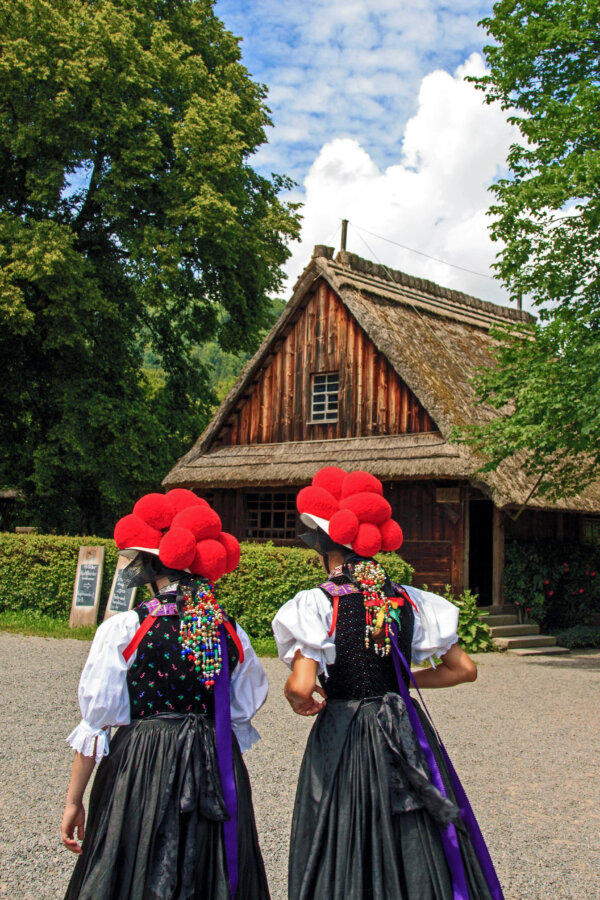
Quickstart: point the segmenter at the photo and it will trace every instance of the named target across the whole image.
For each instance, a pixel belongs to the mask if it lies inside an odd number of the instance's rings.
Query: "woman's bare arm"
[[[95,756],[89,757],[76,752],[74,757],[71,777],[68,789],[66,802],[61,827],[61,836],[63,844],[70,850],[77,854],[81,854],[81,847],[74,835],[76,828],[79,841],[83,840],[85,828],[85,811],[83,805],[83,796],[95,765]]]
[[[324,699],[326,695],[321,686],[317,684],[318,665],[316,661],[301,655],[300,651],[296,651],[292,670],[284,688],[284,694],[296,714],[307,716],[314,716],[325,706],[325,700],[319,701],[313,697],[313,693],[319,693]]]
[[[441,688],[453,686],[461,683],[475,681],[477,677],[477,669],[471,658],[455,643],[441,658],[441,662],[435,669],[432,667],[413,671],[414,678],[419,688]]]

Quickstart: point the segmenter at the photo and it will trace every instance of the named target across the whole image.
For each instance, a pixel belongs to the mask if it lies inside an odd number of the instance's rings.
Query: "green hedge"
[[[76,537],[45,535],[27,535],[0,533],[0,611],[26,610],[61,619],[68,619],[71,606],[79,550],[81,546],[100,545],[105,547],[104,570],[101,597],[101,610],[105,606],[117,561],[117,553],[114,541],[95,537]]]
[[[25,610],[64,620],[69,619],[79,548],[85,545],[102,545],[106,548],[101,600],[101,610],[106,602],[117,560],[116,548],[113,541],[94,537],[77,537],[2,534],[0,538],[0,612]],[[300,590],[315,587],[326,577],[313,550],[292,547],[277,547],[271,544],[243,543],[241,561],[236,571],[219,582],[217,595],[225,607],[255,639],[271,636],[271,621],[279,607]],[[394,582],[410,583],[413,569],[396,554],[383,554],[379,557]]]

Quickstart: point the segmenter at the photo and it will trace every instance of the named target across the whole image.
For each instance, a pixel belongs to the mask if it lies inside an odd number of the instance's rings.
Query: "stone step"
[[[520,648],[535,648],[556,646],[556,636],[535,634],[530,633],[516,637],[497,637],[493,639],[495,644],[500,649],[506,650]]]
[[[511,615],[515,613],[515,608],[513,604],[504,604],[500,605],[482,606],[478,607],[479,612],[490,615]]]
[[[496,626],[496,625],[490,628],[492,637],[517,637],[527,635],[539,635],[539,625],[530,623],[531,624],[509,624]]]
[[[556,646],[517,648],[510,649],[506,652],[512,655],[525,656],[550,655],[557,655],[570,653],[570,649],[557,645]]]
[[[517,615],[506,615],[494,614],[492,615],[488,615],[482,616],[482,621],[486,623],[490,628],[498,626],[515,625],[519,624]]]

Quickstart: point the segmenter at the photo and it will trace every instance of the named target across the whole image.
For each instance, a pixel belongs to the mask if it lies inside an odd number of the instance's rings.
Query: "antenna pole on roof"
[[[348,219],[342,219],[341,228],[341,245],[340,250],[345,251],[346,249],[347,233],[348,223]]]

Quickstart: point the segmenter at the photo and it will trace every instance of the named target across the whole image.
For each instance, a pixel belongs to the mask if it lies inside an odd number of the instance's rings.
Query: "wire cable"
[[[358,226],[352,222],[348,222],[359,232],[363,232],[401,248],[405,250],[464,272],[492,280],[495,280],[493,276],[483,273],[455,264],[413,248],[407,246],[403,244]]]

